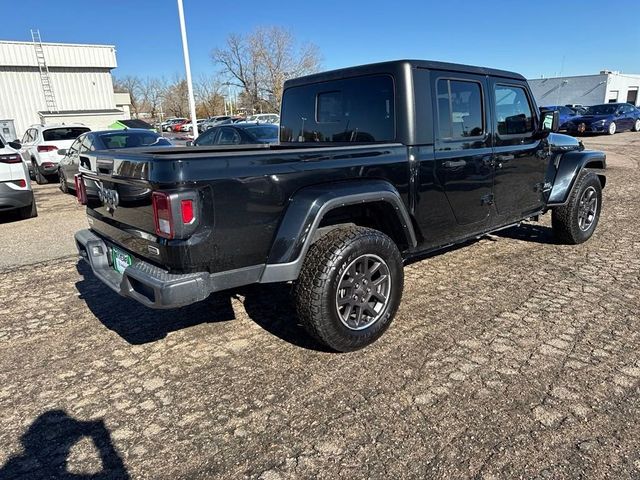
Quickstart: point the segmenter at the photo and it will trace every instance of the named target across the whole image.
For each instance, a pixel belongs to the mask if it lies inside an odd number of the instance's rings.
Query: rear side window
[[[73,140],[83,133],[87,132],[91,129],[84,127],[69,127],[65,128],[60,128],[50,129],[43,131],[43,140],[46,141],[69,140]]]
[[[439,138],[446,140],[455,140],[481,136],[485,132],[483,118],[482,91],[479,83],[470,81],[439,79],[437,84],[438,118]]]
[[[496,85],[495,91],[497,130],[499,135],[511,135],[526,134],[534,131],[534,127],[532,111],[524,88],[517,86]]]
[[[215,144],[224,145],[237,145],[241,143],[241,139],[239,133],[233,129],[227,128],[222,128]]]
[[[288,88],[283,96],[282,116],[280,120],[281,130],[281,141],[286,142],[389,142],[395,140],[395,100],[394,83],[392,77],[387,75],[374,75]]]

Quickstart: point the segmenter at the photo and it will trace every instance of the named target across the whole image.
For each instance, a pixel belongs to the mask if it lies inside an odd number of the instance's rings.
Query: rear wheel
[[[60,169],[59,172],[59,186],[60,190],[64,193],[69,193],[69,187],[66,178],[64,174]]]
[[[613,135],[616,133],[617,127],[615,123],[616,122],[611,122],[610,126],[609,124],[608,133],[609,135]]]
[[[634,121],[633,131],[636,132],[640,131],[640,117],[639,119],[636,119],[635,123]]]
[[[597,175],[592,172],[582,172],[579,177],[567,203],[563,206],[554,208],[552,212],[552,227],[557,237],[562,243],[575,244],[583,243],[591,237],[598,223],[602,205],[602,187]]]
[[[35,180],[38,185],[41,185],[49,183],[47,177],[41,173],[40,169],[35,161],[32,161],[33,168]]]
[[[374,342],[384,333],[391,323],[401,300],[403,287],[403,269],[401,255],[396,245],[388,236],[376,230],[360,227],[341,227],[331,231],[312,245],[308,252],[298,280],[294,288],[295,300],[298,316],[309,333],[319,341],[335,350],[344,352],[360,349]]]

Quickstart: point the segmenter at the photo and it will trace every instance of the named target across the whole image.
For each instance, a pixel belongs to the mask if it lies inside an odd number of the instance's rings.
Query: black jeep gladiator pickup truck
[[[75,233],[79,253],[108,287],[151,308],[175,308],[202,300],[214,292],[254,283],[291,282],[299,318],[313,336],[335,350],[348,352],[372,343],[388,328],[399,306],[403,289],[403,263],[413,257],[492,232],[551,211],[553,228],[560,242],[581,244],[594,233],[601,209],[605,154],[586,150],[575,138],[556,134],[558,115],[551,111],[540,114],[526,80],[519,73],[437,62],[405,60],[368,65],[311,75],[286,82],[283,93],[279,145],[155,148],[98,152],[90,157],[91,167],[77,177],[78,197],[87,207],[90,229]],[[98,188],[99,198],[87,197],[85,183]]]

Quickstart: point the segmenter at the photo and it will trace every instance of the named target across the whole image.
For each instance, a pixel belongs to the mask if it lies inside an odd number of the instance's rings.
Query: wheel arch
[[[561,156],[557,165],[557,169],[552,188],[547,202],[548,206],[558,206],[566,203],[575,185],[577,179],[583,170],[593,170],[598,177],[603,189],[606,183],[606,177],[603,171],[606,169],[606,153],[598,151],[574,151],[565,153]]]
[[[261,283],[295,280],[298,275],[309,247],[330,230],[346,224],[352,224],[375,228],[390,236],[402,251],[417,246],[417,241],[411,218],[397,190],[389,182],[381,180],[356,180],[324,184],[303,188],[292,197],[276,232],[264,272],[261,279]]]

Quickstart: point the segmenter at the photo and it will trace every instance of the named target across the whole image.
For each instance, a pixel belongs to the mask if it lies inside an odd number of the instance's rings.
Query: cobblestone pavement
[[[0,478],[58,478],[66,470],[96,478],[176,479],[235,478],[614,478],[640,478],[640,192],[640,134],[627,133],[586,139],[587,146],[607,150],[610,165],[602,219],[592,240],[578,247],[553,244],[548,218],[407,266],[405,297],[392,328],[374,346],[352,354],[333,354],[317,349],[297,327],[283,287],[244,288],[177,311],[154,312],[108,291],[74,257],[0,270]]]

